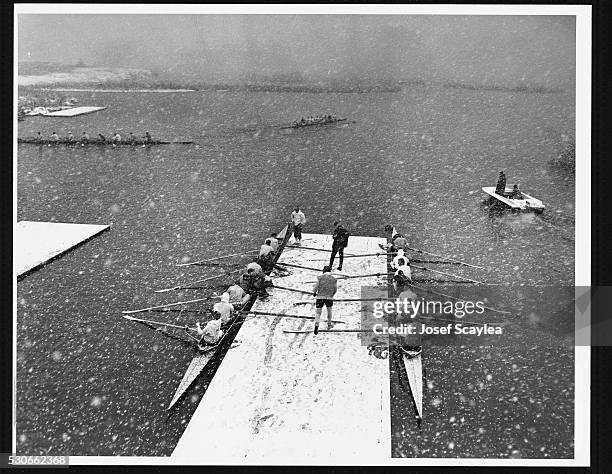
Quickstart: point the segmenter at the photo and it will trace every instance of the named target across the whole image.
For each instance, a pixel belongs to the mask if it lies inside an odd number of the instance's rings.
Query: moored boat
[[[544,211],[545,207],[542,201],[522,191],[521,192],[523,199],[512,199],[508,197],[513,190],[512,188],[506,187],[505,192],[503,196],[495,192],[496,188],[494,187],[482,187],[482,189],[486,194],[490,196],[489,201],[493,203],[501,204],[514,210],[527,212],[532,211],[536,213],[541,213]]]

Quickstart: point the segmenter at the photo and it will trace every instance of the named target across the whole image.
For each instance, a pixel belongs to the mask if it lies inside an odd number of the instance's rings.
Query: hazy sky
[[[339,77],[358,77],[370,79],[401,78],[416,78],[512,84],[522,80],[550,85],[573,84],[575,72],[575,19],[570,16],[443,16],[351,15],[18,15],[19,59],[74,63],[82,58],[87,65],[110,66],[128,66],[207,78],[233,79],[251,73],[268,74],[297,71],[314,78]]]

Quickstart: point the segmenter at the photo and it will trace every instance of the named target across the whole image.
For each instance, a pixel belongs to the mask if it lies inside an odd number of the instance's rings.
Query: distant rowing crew
[[[339,120],[337,116],[333,115],[320,115],[315,117],[311,116],[306,118],[302,117],[300,121],[296,120],[292,122],[291,126],[296,128],[302,126],[321,124],[326,124],[335,122]]]
[[[83,131],[81,136],[77,139],[73,135],[70,130],[65,138],[60,138],[56,132],[53,132],[48,140],[43,139],[41,132],[38,131],[34,141],[44,142],[49,141],[52,143],[75,143],[87,144],[91,142],[129,143],[149,143],[153,141],[152,137],[148,131],[146,131],[144,137],[137,138],[131,131],[124,141],[119,133],[115,132],[109,140],[103,134],[99,133],[96,139],[92,140],[87,132]]]

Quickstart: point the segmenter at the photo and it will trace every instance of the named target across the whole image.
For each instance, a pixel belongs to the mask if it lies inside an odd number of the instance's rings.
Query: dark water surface
[[[574,96],[567,94],[532,94],[421,87],[396,93],[342,94],[225,93],[70,93],[84,105],[107,106],[102,112],[75,118],[30,118],[19,124],[19,137],[88,131],[89,135],[150,131],[155,138],[197,140],[194,146],[72,148],[20,145],[18,154],[18,220],[112,224],[110,230],[18,283],[17,440],[18,453],[90,455],[170,455],[202,393],[197,389],[167,421],[165,408],[194,353],[172,339],[120,318],[122,310],[200,297],[206,290],[186,290],[157,295],[153,290],[223,272],[224,267],[175,267],[176,262],[256,249],[267,234],[282,227],[295,204],[301,204],[308,218],[305,232],[331,232],[333,220],[342,220],[354,235],[384,236],[384,224],[393,223],[410,238],[411,245],[484,266],[485,270],[454,266],[439,269],[483,281],[530,285],[574,284],[574,177],[547,164],[559,152],[562,134],[574,134]],[[513,348],[431,348],[423,358],[427,374],[422,433],[417,430],[400,388],[392,381],[394,455],[434,457],[571,457],[573,453],[573,345],[555,331],[554,322],[516,314],[509,318],[522,335],[523,343]],[[509,181],[541,199],[548,207],[542,216],[493,213],[483,205],[482,186],[494,186],[500,169],[505,170]],[[281,132],[277,127],[301,116],[332,112],[358,123]],[[181,313],[146,313],[150,319],[192,324],[205,302]]]

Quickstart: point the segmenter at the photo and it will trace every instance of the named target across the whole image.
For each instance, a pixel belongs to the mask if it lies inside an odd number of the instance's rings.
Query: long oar
[[[155,325],[158,325],[167,327],[171,327],[186,330],[190,330],[195,332],[196,330],[192,328],[190,328],[186,325],[182,326],[177,325],[164,322],[155,321],[137,318],[127,315],[122,316],[126,319],[134,321],[139,322]]]
[[[317,251],[325,252],[330,253],[333,251],[331,250],[319,248],[307,247],[303,246],[287,245],[286,247],[288,248],[301,249]],[[354,254],[345,254],[344,257],[350,256],[354,256]]]
[[[489,283],[485,283],[480,281],[471,279],[461,276],[443,272],[425,267],[414,265],[411,264],[410,266],[415,268],[418,269],[435,273],[455,278],[458,278],[462,280],[478,284],[489,285],[491,285]]]
[[[308,291],[292,288],[284,287],[275,285],[271,287],[273,288],[300,293],[305,294],[312,295],[312,291]]]
[[[259,251],[258,249],[254,250],[250,250],[250,251],[233,254],[226,255],[217,257],[193,262],[183,263],[176,264],[176,266],[185,266],[200,265],[222,259],[227,258],[238,256],[249,255],[247,254],[255,253]]]
[[[186,289],[194,284],[199,283],[210,281],[215,279],[225,277],[238,272],[242,271],[242,268],[229,272],[213,276],[207,278],[194,281],[186,283],[169,288],[153,291],[156,293],[162,293],[182,289]]]
[[[272,316],[284,318],[306,319],[310,320],[314,320],[316,318],[312,316],[306,316],[289,314],[281,313],[270,312],[254,311],[244,311],[245,314],[249,314],[265,316]],[[346,321],[336,320],[331,321],[335,323],[340,323],[344,324]]]
[[[467,301],[463,299],[449,295],[448,295],[434,291],[428,288],[424,288],[413,284],[408,282],[408,285],[414,288],[419,290],[424,291],[440,296],[447,298],[453,299],[459,301]],[[482,307],[486,309],[497,313],[506,314],[511,314],[511,312],[497,309],[485,306]]]
[[[344,255],[344,258],[356,258],[374,256],[385,256],[388,254],[383,252],[378,252],[380,253],[362,254],[358,254]],[[326,261],[328,260],[322,259],[309,259],[305,261]]]
[[[408,249],[412,251],[429,255],[440,258],[466,266],[481,269],[485,268],[484,267],[471,264],[455,259],[441,255],[436,254],[429,252],[424,251],[419,249],[410,247],[405,247]]]
[[[362,278],[376,276],[385,276],[387,275],[386,271],[385,273],[378,273],[359,275],[354,275],[342,276],[336,277],[339,279],[347,279]]]
[[[143,312],[154,311],[152,310],[162,309],[174,306],[192,303],[200,302],[209,300],[214,297],[210,296],[209,297],[177,302],[162,305],[154,306],[149,307],[140,309],[122,311],[123,314],[131,314]]]
[[[277,262],[278,267],[279,266],[285,266],[289,267],[302,269],[316,271],[321,272],[322,268],[309,267],[295,264],[292,264],[284,262]]]

